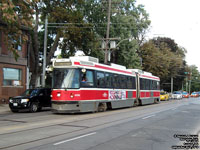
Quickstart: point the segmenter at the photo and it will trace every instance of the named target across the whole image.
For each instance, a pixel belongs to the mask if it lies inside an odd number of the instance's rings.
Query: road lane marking
[[[189,113],[189,111],[180,111],[184,113]]]
[[[150,118],[156,116],[154,115],[149,115],[151,116],[147,116],[141,119],[144,119],[142,120]]]
[[[96,132],[92,132],[92,133],[87,134],[77,137],[70,139],[66,140],[53,144],[54,146],[65,143],[71,141],[79,139],[85,137],[90,136],[96,134]]]
[[[172,110],[176,110],[178,108],[172,108],[174,109],[170,109]]]
[[[133,135],[131,136],[134,137],[135,137],[139,134],[135,134]]]

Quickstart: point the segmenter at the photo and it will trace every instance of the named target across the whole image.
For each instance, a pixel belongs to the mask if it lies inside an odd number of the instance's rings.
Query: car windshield
[[[63,89],[70,88],[79,88],[80,86],[80,73],[78,69],[68,69],[64,68],[66,69],[54,69],[53,76],[53,88],[65,88]]]
[[[194,95],[198,93],[194,92],[191,94]]]
[[[161,92],[160,95],[165,95],[165,93],[163,92]]]
[[[174,91],[176,92],[173,92],[173,94],[180,94],[182,93],[178,91]]]
[[[183,92],[184,96],[185,95],[189,94],[187,92]]]
[[[38,93],[39,89],[30,89],[26,90],[23,94],[22,92],[21,96],[36,96]]]

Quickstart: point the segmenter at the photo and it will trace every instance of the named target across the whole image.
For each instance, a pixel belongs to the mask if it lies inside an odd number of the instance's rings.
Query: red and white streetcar
[[[135,69],[128,69],[124,66],[113,64],[110,65],[100,64],[98,59],[93,57],[85,56],[80,56],[76,57],[71,57],[68,59],[53,59],[53,79],[52,102],[52,111],[58,113],[66,113],[87,112],[91,112],[104,111],[107,109],[112,109],[126,107],[130,107],[134,106],[147,104],[156,103],[160,101],[160,92],[159,85],[160,79],[150,73]]]

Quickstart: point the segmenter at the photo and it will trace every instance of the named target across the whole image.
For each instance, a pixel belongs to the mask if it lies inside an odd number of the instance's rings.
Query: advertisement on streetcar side
[[[110,90],[109,93],[109,99],[112,100],[126,100],[126,91],[124,90]]]

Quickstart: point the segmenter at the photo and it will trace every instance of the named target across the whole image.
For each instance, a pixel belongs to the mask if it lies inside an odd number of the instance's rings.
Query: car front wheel
[[[34,112],[33,113],[38,111],[39,109],[39,104],[37,102],[33,102],[30,107],[30,112]]]

